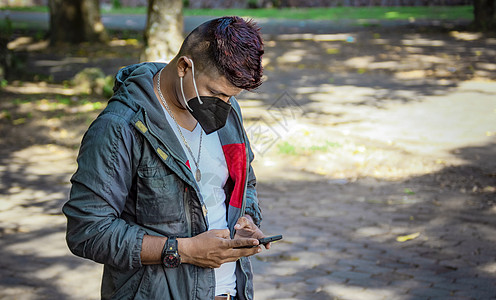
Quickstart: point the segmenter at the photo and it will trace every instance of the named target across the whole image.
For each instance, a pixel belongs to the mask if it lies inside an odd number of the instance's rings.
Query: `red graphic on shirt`
[[[236,144],[230,144],[222,146],[230,176],[233,180],[235,184],[231,197],[230,201],[230,205],[240,209],[242,205],[244,189],[246,177],[246,170],[247,166],[246,157],[246,149],[244,143],[240,143]]]

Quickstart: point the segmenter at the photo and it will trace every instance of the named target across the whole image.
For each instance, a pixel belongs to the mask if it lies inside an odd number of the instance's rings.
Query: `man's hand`
[[[191,238],[178,238],[178,251],[181,256],[182,263],[187,263],[196,265],[201,267],[212,268],[219,268],[223,263],[237,261],[239,258],[253,255],[261,251],[260,247],[241,249],[233,249],[236,247],[258,245],[258,240],[255,238],[241,238],[230,239],[230,232],[227,228],[222,230],[210,230]]]
[[[250,215],[245,215],[245,216],[238,219],[237,223],[234,228],[236,231],[236,233],[233,240],[251,238],[259,239],[265,237],[265,236],[261,230],[254,224],[253,220]],[[270,243],[269,243],[265,245],[265,249],[270,249]]]

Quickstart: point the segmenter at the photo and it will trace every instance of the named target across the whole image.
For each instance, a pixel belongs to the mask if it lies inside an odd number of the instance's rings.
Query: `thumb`
[[[248,219],[246,217],[242,217],[238,219],[237,223],[234,228],[238,230],[239,229],[243,228],[244,227],[248,227],[249,225]]]

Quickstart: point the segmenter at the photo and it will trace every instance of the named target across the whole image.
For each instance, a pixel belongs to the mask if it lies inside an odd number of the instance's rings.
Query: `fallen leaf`
[[[399,242],[404,242],[415,239],[420,236],[420,232],[417,232],[409,235],[399,236],[395,239]]]

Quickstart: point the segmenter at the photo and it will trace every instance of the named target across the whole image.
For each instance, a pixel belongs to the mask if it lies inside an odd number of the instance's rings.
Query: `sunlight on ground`
[[[473,33],[475,32],[466,32],[452,31],[451,30],[450,35],[458,40],[468,41],[472,41],[477,40],[483,37],[483,34],[479,32]]]
[[[15,172],[21,171],[31,176],[51,175],[56,167],[57,172],[70,173],[75,172],[74,150],[70,150],[65,147],[52,144],[46,145],[37,145],[25,148],[21,150],[12,153],[11,158],[11,164],[7,167],[11,168],[15,168],[18,170],[8,170]]]
[[[307,33],[303,34],[283,34],[277,35],[277,40],[287,41],[304,40],[317,41],[321,42],[330,41],[346,41],[351,42],[355,40],[356,34],[352,33],[336,34],[312,34]]]
[[[16,300],[20,294],[23,299],[40,299],[40,295],[48,299],[71,299],[76,295],[80,295],[74,299],[100,299],[100,288],[102,272],[102,266],[92,262],[74,257],[69,251],[61,252],[60,249],[68,249],[62,244],[64,236],[59,235],[48,235],[44,237],[34,237],[37,242],[24,244],[32,247],[28,250],[15,250],[8,255],[15,255],[5,267],[12,269],[21,269],[23,274],[23,280],[32,284],[20,285],[13,284],[2,287],[2,295],[7,297],[11,296]],[[38,250],[43,251],[49,251],[51,254],[47,256],[39,255]],[[33,238],[22,233],[18,233],[19,237]],[[38,220],[46,223],[49,220]],[[21,268],[17,265],[25,265]]]
[[[3,197],[5,201],[0,201],[0,215],[1,235],[8,237],[2,244],[2,250],[4,254],[3,267],[7,270],[23,270],[17,276],[16,281],[9,285],[3,287],[2,295],[7,296],[23,295],[22,299],[38,299],[40,294],[52,299],[63,299],[75,294],[85,295],[85,299],[98,299],[100,286],[102,267],[92,262],[75,257],[70,252],[65,243],[65,230],[66,220],[59,210],[68,197],[70,175],[74,172],[76,167],[75,156],[75,151],[58,145],[49,144],[47,145],[34,145],[11,153],[9,164],[0,167],[1,178],[8,177],[9,181],[2,181],[0,188],[5,190]],[[33,282],[39,286],[32,289],[19,283],[23,281]]]
[[[327,285],[321,290],[325,292],[330,296],[341,297],[352,300],[359,299],[375,300],[390,299],[395,299],[399,300],[403,299],[407,299],[410,297],[399,295],[392,291],[388,289],[376,289],[368,288],[365,290],[364,288],[357,286],[351,286],[347,284],[336,284],[332,285]]]
[[[446,42],[442,40],[427,39],[422,37],[422,35],[418,34],[414,34],[410,35],[405,35],[406,39],[404,39],[400,42],[404,45],[409,46],[421,46],[438,47],[445,46]]]
[[[47,40],[39,41],[35,41],[32,37],[22,36],[21,36],[8,43],[7,48],[7,49],[15,51],[38,51],[47,49],[49,45],[49,41]]]
[[[277,58],[277,62],[280,63],[296,63],[301,61],[305,56],[307,52],[305,50],[295,49],[297,50],[293,50],[289,51],[282,56]]]
[[[23,82],[22,84],[16,85],[12,84],[5,87],[4,90],[11,93],[19,94],[23,95],[32,94],[57,94],[69,96],[76,95],[77,93],[76,89],[63,87],[61,85],[53,84],[48,84],[45,82],[35,83]]]
[[[376,107],[359,104],[382,94],[380,89],[327,85],[319,88],[301,87],[296,90],[300,93],[307,93],[310,99],[317,101],[302,107],[270,108],[261,114],[254,100],[251,105],[243,105],[244,116],[249,119],[256,116],[256,120],[247,121],[247,131],[255,153],[257,170],[264,176],[279,176],[290,174],[281,170],[292,169],[337,178],[344,178],[369,176],[384,179],[401,179],[436,172],[449,165],[463,165],[465,161],[454,149],[487,144],[493,140],[490,133],[496,126],[496,118],[494,97],[496,91],[491,90],[492,84],[476,81],[463,82],[457,89],[445,95],[420,97],[412,91],[397,91],[391,95],[385,89],[384,100],[390,100]],[[466,117],[466,105],[471,106],[471,110],[478,118]],[[406,103],[391,101],[400,98],[411,99]],[[315,115],[304,110],[312,110],[313,105],[320,115]]]
[[[485,272],[493,274],[496,274],[496,263],[489,263],[491,264],[487,264],[483,266],[482,265],[480,269]]]

